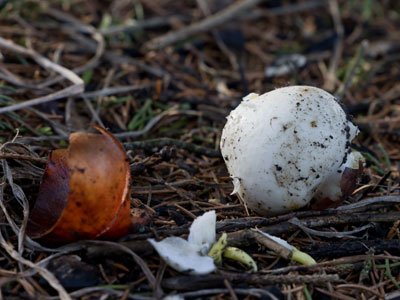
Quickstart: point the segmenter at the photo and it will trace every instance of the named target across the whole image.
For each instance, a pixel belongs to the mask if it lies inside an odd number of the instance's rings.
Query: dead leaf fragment
[[[32,238],[42,238],[57,242],[66,242],[84,239],[94,239],[105,234],[112,228],[112,234],[108,234],[108,238],[117,238],[128,233],[131,225],[130,210],[130,204],[128,190],[130,175],[129,166],[124,148],[111,134],[101,127],[92,126],[102,133],[95,134],[80,132],[70,134],[70,145],[68,149],[56,150],[50,154],[35,206],[31,211],[27,232]]]

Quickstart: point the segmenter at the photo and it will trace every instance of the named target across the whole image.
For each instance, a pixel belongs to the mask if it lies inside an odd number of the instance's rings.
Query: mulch
[[[396,1],[262,1],[258,0],[194,1],[149,0],[143,1],[52,1],[0,1],[0,190],[0,295],[5,299],[159,299],[169,295],[189,299],[398,299],[400,295],[400,174],[400,39],[400,4]],[[235,195],[231,195],[233,186],[219,150],[221,132],[230,111],[250,92],[262,93],[288,85],[307,85],[320,87],[334,94],[344,105],[361,132],[351,146],[365,156],[366,166],[355,191],[340,207],[313,211],[311,205],[284,215],[266,218],[248,211]],[[151,223],[116,241],[82,241],[63,245],[30,239],[24,235],[29,209],[34,205],[49,151],[67,147],[69,133],[89,130],[92,123],[105,127],[118,138],[126,149],[131,170],[131,207],[144,209],[151,217]],[[226,258],[213,274],[198,276],[178,273],[165,264],[147,241],[148,238],[162,239],[168,236],[186,236],[193,219],[210,210],[217,212],[217,235],[227,232],[229,244],[243,249],[255,259],[259,270],[255,274],[239,263]],[[305,266],[278,256],[255,238],[250,229],[255,227],[280,237],[313,257],[318,264]]]

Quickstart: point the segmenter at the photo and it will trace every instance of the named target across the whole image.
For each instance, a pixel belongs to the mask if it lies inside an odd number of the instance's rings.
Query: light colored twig
[[[246,10],[258,4],[264,0],[239,0],[231,5],[215,14],[189,26],[177,31],[173,31],[149,41],[145,44],[145,48],[148,49],[153,50],[166,47],[167,46],[183,40],[200,33],[207,31],[216,27],[238,16]]]
[[[138,90],[142,90],[154,86],[154,83],[144,83],[146,84],[141,84],[126,86],[118,86],[106,88],[100,90],[89,92],[84,93],[80,95],[78,95],[79,97],[94,98],[112,95],[126,93]]]
[[[94,68],[98,63],[99,59],[101,58],[104,53],[105,49],[105,42],[103,37],[98,30],[94,27],[88,24],[82,22],[78,19],[70,15],[58,10],[54,9],[48,9],[47,11],[51,16],[60,20],[71,24],[79,31],[85,33],[91,34],[93,39],[97,42],[95,54],[86,64],[78,68],[74,69],[74,72],[79,73],[84,71],[90,69]]]
[[[33,99],[9,106],[4,107],[0,108],[0,114],[3,113],[25,108],[35,105],[44,103],[62,98],[73,95],[79,94],[83,92],[84,88],[84,83],[82,79],[73,72],[68,69],[57,64],[42,56],[36,52],[30,49],[25,48],[15,44],[12,41],[4,39],[0,37],[0,48],[4,48],[10,51],[23,55],[31,57],[33,59],[44,68],[54,71],[58,73],[73,83],[73,85],[66,88],[57,92],[41,97]]]
[[[35,60],[38,64],[42,65],[45,69],[50,69],[62,75],[73,83],[79,85],[77,84],[83,83],[82,79],[73,72],[57,64],[42,56],[33,50],[29,49],[23,47],[13,43],[11,40],[7,40],[0,37],[0,47],[18,53],[18,54],[28,56]]]

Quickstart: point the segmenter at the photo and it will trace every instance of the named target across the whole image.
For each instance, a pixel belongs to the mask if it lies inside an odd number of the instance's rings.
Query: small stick
[[[103,55],[105,50],[105,42],[103,36],[98,32],[96,28],[88,24],[86,24],[74,17],[61,11],[54,9],[47,9],[47,13],[53,17],[62,21],[67,22],[73,25],[79,31],[84,33],[88,33],[92,35],[92,39],[96,41],[97,43],[95,51],[95,55],[84,65],[74,70],[75,72],[79,73],[85,70],[93,68],[98,64],[98,62]]]
[[[72,71],[57,64],[42,56],[36,52],[30,49],[25,48],[15,44],[12,41],[4,39],[0,37],[0,48],[4,48],[22,55],[28,56],[35,60],[39,64],[46,69],[49,69],[58,73],[73,83],[73,85],[54,93],[41,97],[33,99],[9,106],[4,107],[0,108],[0,114],[3,113],[25,108],[35,105],[44,103],[66,97],[82,93],[84,89],[84,84],[83,80]]]
[[[80,95],[78,95],[78,97],[89,98],[94,98],[112,95],[129,93],[130,92],[139,90],[143,90],[151,87],[154,86],[154,83],[146,83],[142,84],[138,84],[127,86],[118,86],[106,88],[94,91],[84,93]]]
[[[239,68],[239,64],[235,55],[226,45],[222,38],[221,38],[220,34],[217,30],[213,29],[211,29],[211,31],[215,39],[218,46],[222,52],[226,55],[230,62],[233,69],[233,70],[237,71]],[[212,13],[210,9],[206,0],[197,0],[198,5],[206,17],[208,17],[213,14]]]
[[[230,296],[232,300],[238,300],[238,298],[235,292],[230,283],[227,279],[224,279],[224,284],[227,288],[229,292]]]
[[[239,0],[231,5],[215,14],[189,26],[177,31],[173,31],[149,41],[144,46],[146,49],[153,50],[166,47],[167,46],[183,40],[200,33],[207,31],[228,21],[236,17],[242,13],[246,10],[262,2],[262,0]]]
[[[326,284],[326,282],[340,282],[341,280],[337,274],[304,275],[291,275],[293,274],[285,275],[271,275],[249,274],[241,274],[226,272],[221,272],[221,274],[213,274],[205,276],[180,276],[164,279],[162,283],[163,287],[175,290],[197,290],[201,288],[224,286],[224,280],[227,279],[233,283],[238,282],[250,284],[259,284],[263,285],[272,284],[300,284],[305,283],[322,284]]]

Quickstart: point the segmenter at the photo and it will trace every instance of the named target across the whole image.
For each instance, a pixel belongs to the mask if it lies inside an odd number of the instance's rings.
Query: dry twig
[[[171,32],[163,36],[155,38],[146,43],[144,47],[151,50],[162,48],[172,44],[183,40],[200,33],[207,31],[220,25],[236,17],[240,14],[263,1],[264,0],[239,0],[228,7],[209,17],[208,17],[201,21],[178,31]]]
[[[0,37],[0,48],[4,48],[10,51],[23,55],[28,56],[35,60],[38,64],[42,65],[46,69],[48,69],[58,73],[73,83],[73,85],[54,93],[39,98],[33,99],[9,106],[0,108],[0,114],[2,113],[14,111],[20,109],[26,108],[35,105],[42,104],[47,102],[57,100],[66,97],[74,95],[79,94],[84,91],[84,85],[83,80],[79,77],[73,72],[57,64],[42,56],[33,50],[24,48],[20,46],[15,44],[11,41],[4,39]]]

